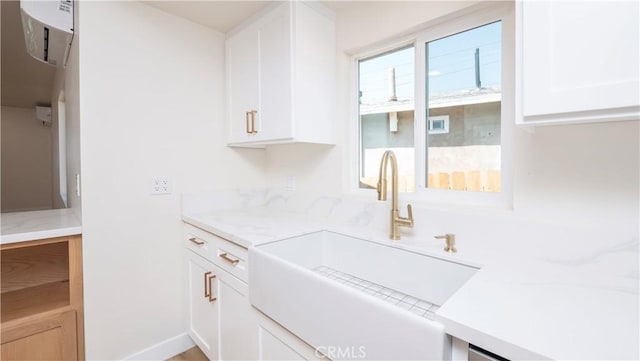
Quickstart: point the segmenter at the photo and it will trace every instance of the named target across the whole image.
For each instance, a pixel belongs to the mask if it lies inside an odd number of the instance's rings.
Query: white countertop
[[[324,223],[313,220],[294,212],[276,211],[265,208],[250,208],[252,209],[235,210],[189,214],[183,214],[183,221],[233,242],[245,248],[324,229]]]
[[[510,359],[532,360],[543,359],[566,360],[637,360],[639,340],[638,325],[638,301],[637,280],[576,272],[560,266],[519,260],[519,262],[507,262],[485,266],[451,297],[445,303],[436,313],[436,320],[444,324],[447,333]]]
[[[1,231],[1,244],[5,244],[56,237],[61,237],[78,234],[82,232],[80,220],[75,215],[72,209],[55,209],[48,210],[8,213],[4,213],[0,215]]]
[[[419,237],[404,229],[403,240],[393,244],[377,225],[381,220],[372,218],[368,226],[331,222],[301,214],[262,207],[236,210],[183,214],[184,221],[245,247],[249,247],[319,230],[327,230],[384,243],[434,256],[482,267],[471,279],[442,305],[436,314],[436,320],[444,325],[447,333],[510,359],[639,359],[639,316],[638,279],[631,277],[617,277],[565,265],[528,258],[522,255],[506,255],[461,245],[457,254],[449,255],[442,251],[442,244],[425,242],[425,237]]]

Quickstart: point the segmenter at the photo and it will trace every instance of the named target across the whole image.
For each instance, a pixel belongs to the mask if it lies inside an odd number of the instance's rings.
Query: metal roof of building
[[[438,95],[431,97],[429,101],[430,108],[439,108],[472,104],[496,102],[501,101],[501,88],[481,88],[479,89],[473,89]],[[362,115],[386,113],[395,112],[410,111],[414,110],[414,98],[409,98],[402,99],[400,98],[396,101],[389,101],[370,104],[360,104],[360,114]]]

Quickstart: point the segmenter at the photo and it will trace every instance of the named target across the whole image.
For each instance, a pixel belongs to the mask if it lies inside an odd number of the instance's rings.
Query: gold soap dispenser
[[[448,252],[449,253],[456,253],[457,251],[456,247],[455,246],[455,234],[448,233],[444,235],[435,236],[434,238],[439,239],[444,239],[446,244],[444,251]]]

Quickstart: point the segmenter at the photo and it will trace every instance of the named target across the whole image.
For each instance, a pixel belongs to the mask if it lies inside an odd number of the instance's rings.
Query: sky
[[[429,42],[425,44],[427,55],[428,90],[430,96],[476,88],[475,79],[475,50],[479,47],[480,55],[480,64],[481,86],[486,87],[500,86],[501,80],[501,22],[495,22],[490,24]],[[389,75],[389,68],[395,68],[396,78],[396,92],[399,99],[413,99],[414,93],[414,60],[415,52],[414,47],[410,47],[360,62],[360,89],[362,93],[361,102],[367,104],[382,102],[386,101],[389,95],[388,79]]]

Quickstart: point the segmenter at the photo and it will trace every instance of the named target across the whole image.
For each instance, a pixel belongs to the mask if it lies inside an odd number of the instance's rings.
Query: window
[[[449,115],[443,115],[439,116],[428,116],[428,135],[435,134],[444,134],[449,133]]]
[[[443,23],[413,35],[403,46],[357,59],[359,148],[358,189],[376,188],[380,159],[385,150],[395,151],[398,160],[400,192],[415,192],[421,195],[437,194],[436,198],[447,201],[453,197],[462,200],[478,197],[486,199],[492,195],[510,199],[510,185],[506,176],[511,168],[511,141],[509,137],[513,113],[513,85],[504,82],[505,67],[513,69],[513,55],[502,50],[513,48],[513,37],[504,33],[505,24],[511,28],[513,21],[509,5],[500,5],[451,22]]]
[[[414,94],[415,84],[414,47],[411,46],[370,58],[361,60],[359,64],[359,86],[360,140],[361,146],[359,188],[375,188],[378,180],[379,163],[383,153],[387,150],[393,150],[398,159],[399,171],[399,191],[404,192],[415,191],[415,183],[414,116]]]
[[[426,105],[430,127],[426,139],[427,188],[434,188],[481,192],[500,192],[501,80],[501,22],[495,22],[425,43],[427,77],[426,82]],[[451,121],[451,127],[444,131],[443,112]],[[441,128],[433,127],[439,123]]]

